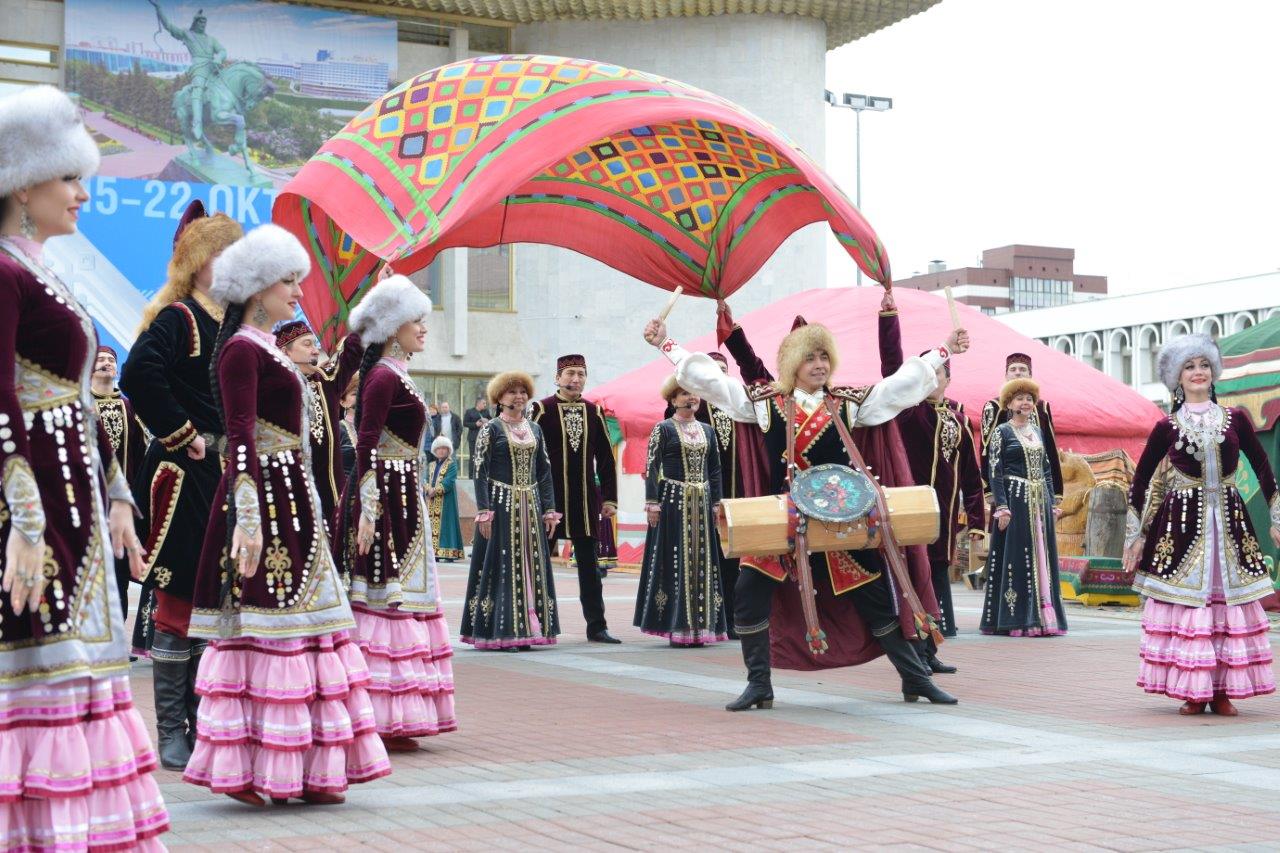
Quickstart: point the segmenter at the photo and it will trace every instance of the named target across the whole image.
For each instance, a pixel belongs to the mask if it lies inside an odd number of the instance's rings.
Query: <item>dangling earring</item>
[[[254,300],[254,307],[251,321],[257,326],[262,326],[267,324],[270,320],[270,316],[266,310],[261,299]]]
[[[1179,384],[1173,393],[1173,399],[1175,408],[1181,406],[1185,400],[1185,393],[1182,386]]]
[[[392,338],[387,348],[387,356],[393,359],[407,361],[408,357],[396,338]]]
[[[37,236],[37,231],[36,226],[29,214],[26,204],[22,203],[20,207],[19,226],[19,230],[22,236],[29,240],[34,240]]]

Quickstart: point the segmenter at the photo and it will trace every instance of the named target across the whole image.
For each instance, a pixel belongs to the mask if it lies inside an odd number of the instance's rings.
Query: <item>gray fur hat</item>
[[[306,250],[293,234],[281,227],[273,224],[265,224],[254,229],[225,249],[215,260],[213,266],[213,282],[210,292],[211,297],[223,304],[242,304],[252,296],[291,275],[303,277],[310,271],[310,261]]]
[[[0,99],[0,177],[0,198],[6,197],[18,190],[58,178],[70,176],[87,177],[98,170],[100,157],[97,145],[83,124],[79,110],[66,94],[51,85],[30,86]]]
[[[1182,335],[1168,340],[1160,349],[1157,359],[1157,374],[1168,390],[1172,392],[1179,386],[1182,368],[1188,360],[1197,357],[1206,357],[1210,362],[1213,381],[1217,381],[1222,373],[1222,360],[1218,345],[1209,335],[1197,333]]]
[[[390,339],[403,324],[428,317],[433,309],[431,299],[409,279],[402,275],[392,275],[374,285],[362,298],[350,315],[348,323],[350,330],[359,334],[363,343],[367,346],[385,342]]]

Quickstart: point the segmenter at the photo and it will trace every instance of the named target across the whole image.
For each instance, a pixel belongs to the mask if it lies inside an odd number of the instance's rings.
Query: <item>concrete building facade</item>
[[[1127,384],[1159,404],[1168,403],[1168,393],[1156,376],[1156,355],[1163,344],[1172,337],[1193,332],[1208,334],[1217,339],[1280,315],[1280,272],[1099,299],[1087,302],[1001,315],[1000,319],[1015,330],[1086,363]]]
[[[983,251],[982,265],[948,270],[940,260],[932,262],[927,273],[917,275],[895,282],[895,286],[937,292],[949,286],[956,300],[990,314],[1046,308],[1099,298],[1107,293],[1107,280],[1105,276],[1077,274],[1074,270],[1074,249],[1016,244]]]

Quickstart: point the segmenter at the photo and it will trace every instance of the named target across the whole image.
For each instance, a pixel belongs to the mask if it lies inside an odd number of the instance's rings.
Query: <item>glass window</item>
[[[58,51],[56,47],[29,44],[20,42],[0,41],[0,61],[56,67],[58,58]]]
[[[468,409],[474,408],[477,398],[485,397],[490,375],[466,374],[438,374],[413,372],[412,376],[427,403],[438,407],[440,403],[447,402],[461,422]],[[454,448],[459,464],[459,476],[470,477],[470,448],[467,442],[467,432],[463,430],[459,447]]]
[[[514,277],[514,247],[508,244],[488,248],[468,250],[468,306],[470,310],[510,312],[516,311]]]

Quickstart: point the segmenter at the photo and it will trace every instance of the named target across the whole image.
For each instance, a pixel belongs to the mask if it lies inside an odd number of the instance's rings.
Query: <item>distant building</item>
[[[928,273],[894,282],[895,286],[938,292],[949,285],[957,301],[991,314],[1037,309],[1096,299],[1107,294],[1107,277],[1076,274],[1074,270],[1074,249],[1023,245],[1014,245],[983,251],[982,266],[948,270],[941,261],[931,262]]]
[[[101,67],[114,74],[130,71],[135,67],[148,74],[176,75],[184,72],[191,66],[189,53],[151,50],[143,50],[139,44],[131,44],[127,48],[99,45],[82,44],[68,45],[65,50],[66,60],[84,62]]]
[[[305,95],[361,101],[375,100],[387,92],[389,80],[389,65],[384,62],[362,62],[326,60],[300,63],[298,76],[300,92]],[[328,53],[321,50],[318,55]]]
[[[259,59],[254,62],[262,71],[270,77],[295,81],[299,80],[300,74],[300,65],[296,63],[284,62],[279,60]]]
[[[1157,403],[1167,403],[1168,393],[1156,376],[1156,355],[1165,341],[1172,337],[1192,332],[1203,332],[1215,337],[1230,335],[1280,314],[1280,273],[1270,273],[1241,278],[1199,284],[1008,314],[999,318],[1015,330],[1090,365],[1127,384]]]

